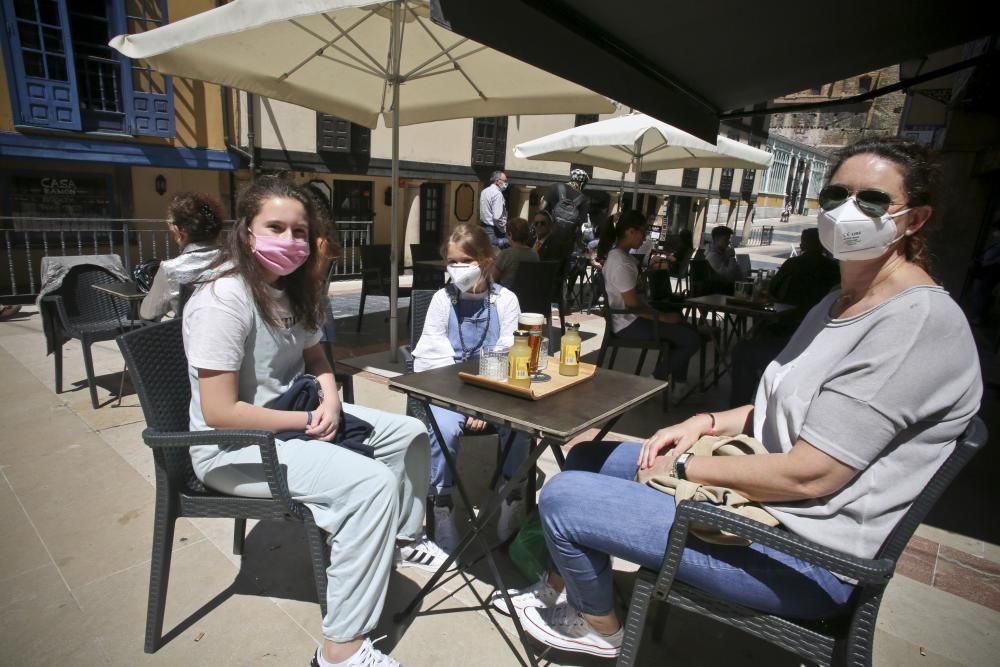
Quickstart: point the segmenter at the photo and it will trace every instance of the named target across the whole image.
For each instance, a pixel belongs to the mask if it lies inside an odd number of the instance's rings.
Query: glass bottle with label
[[[559,370],[560,375],[569,376],[575,376],[579,374],[579,359],[581,343],[579,332],[580,327],[579,323],[572,323],[567,324],[566,331],[562,338],[561,344]]]
[[[514,344],[508,353],[508,384],[524,388],[529,388],[531,383],[529,367],[531,358],[531,348],[528,341],[529,335],[527,331],[517,330],[514,334]]]

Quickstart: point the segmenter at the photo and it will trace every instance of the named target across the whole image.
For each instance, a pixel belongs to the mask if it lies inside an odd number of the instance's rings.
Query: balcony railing
[[[152,259],[168,259],[177,255],[180,250],[162,220],[152,219],[0,217],[0,303],[28,303],[35,299],[40,287],[40,266],[42,257],[51,256],[106,254],[119,254],[127,272],[135,265]],[[359,278],[362,269],[360,247],[372,243],[372,221],[345,223],[339,233],[343,253],[337,263],[334,279]],[[228,233],[230,221],[223,233]]]

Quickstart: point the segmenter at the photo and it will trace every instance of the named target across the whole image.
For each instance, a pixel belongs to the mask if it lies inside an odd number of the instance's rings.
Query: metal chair
[[[369,245],[360,247],[362,262],[362,286],[356,332],[361,332],[364,310],[367,296],[381,296],[390,297],[390,273],[391,249],[389,245]],[[410,296],[412,288],[398,287],[397,296],[402,298]]]
[[[175,522],[180,516],[235,518],[233,553],[242,556],[247,519],[279,519],[301,522],[306,530],[313,567],[313,577],[322,614],[326,613],[326,567],[329,560],[324,531],[317,527],[307,507],[291,499],[283,466],[279,465],[273,433],[257,430],[189,431],[189,407],[191,398],[187,362],[183,346],[181,319],[145,327],[117,337],[117,342],[125,359],[144,414],[147,427],[142,437],[153,453],[156,479],[156,500],[144,650],[152,654],[161,646],[163,624]],[[188,448],[202,444],[215,444],[227,446],[259,446],[271,497],[263,499],[231,496],[208,489],[195,477]]]
[[[931,479],[872,559],[858,558],[808,541],[781,529],[771,528],[704,503],[685,501],[679,504],[660,572],[644,568],[639,570],[626,623],[622,648],[617,664],[621,667],[635,665],[649,604],[654,599],[721,622],[770,642],[806,660],[822,665],[871,666],[877,616],[884,591],[891,578],[900,555],[916,529],[950,483],[987,440],[987,430],[981,419],[975,416],[953,451]],[[838,617],[817,621],[803,621],[767,614],[714,598],[674,578],[687,540],[691,523],[721,529],[784,552],[860,582],[848,606]]]
[[[71,267],[58,289],[42,297],[40,304],[44,328],[50,351],[54,354],[55,374],[55,390],[57,394],[62,392],[63,363],[62,346],[70,339],[78,339],[81,343],[89,390],[93,408],[99,408],[91,348],[94,342],[111,340],[123,332],[142,326],[137,316],[131,312],[127,303],[94,289],[95,285],[114,284],[123,282],[106,269],[95,265],[83,264]]]

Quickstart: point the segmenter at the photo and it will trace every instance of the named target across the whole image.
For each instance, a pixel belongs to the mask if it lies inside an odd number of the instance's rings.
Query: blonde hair
[[[490,242],[489,238],[483,229],[479,225],[461,224],[454,228],[441,249],[442,258],[447,258],[448,248],[451,244],[456,244],[468,255],[475,258],[480,262],[494,257],[496,249]]]

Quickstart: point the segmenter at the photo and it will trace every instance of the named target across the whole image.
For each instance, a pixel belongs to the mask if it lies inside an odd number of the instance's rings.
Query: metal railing
[[[29,302],[36,297],[40,286],[40,266],[42,257],[102,254],[118,254],[127,272],[132,266],[153,259],[165,260],[177,255],[180,250],[161,219],[64,218],[12,217],[0,216],[0,302]],[[343,223],[339,232],[343,252],[337,263],[334,279],[358,278],[362,271],[360,246],[371,244],[373,221]],[[230,220],[224,232],[228,231]]]
[[[773,241],[774,225],[766,225],[752,228],[744,246],[767,246],[772,244]]]

